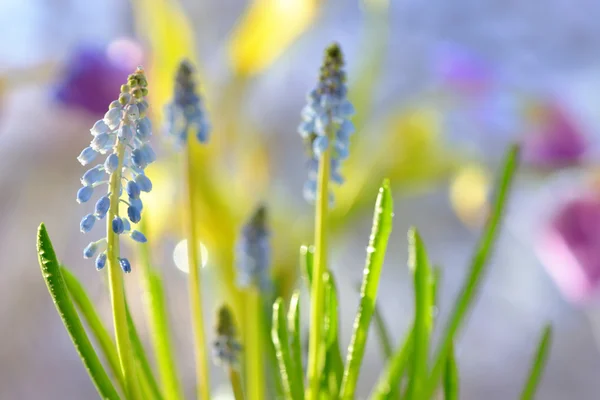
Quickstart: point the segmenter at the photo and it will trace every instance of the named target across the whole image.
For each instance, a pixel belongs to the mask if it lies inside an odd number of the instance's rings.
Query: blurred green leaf
[[[295,379],[294,367],[292,357],[289,346],[289,340],[284,307],[283,300],[280,296],[273,305],[273,319],[272,324],[271,337],[275,346],[279,369],[283,383],[285,397],[288,399],[301,400],[304,395],[299,382]]]
[[[536,392],[548,358],[552,340],[552,328],[550,325],[546,325],[542,333],[531,369],[529,375],[529,376],[521,396],[521,400],[534,400]]]
[[[122,374],[118,356],[114,342],[99,316],[94,306],[84,288],[74,275],[66,268],[63,265],[60,270],[71,297],[86,322],[109,365],[113,375],[122,390],[125,390],[125,385]]]
[[[459,373],[458,368],[455,357],[454,350],[454,346],[452,345],[449,352],[445,368],[444,377],[444,396],[445,400],[459,400]]]
[[[392,229],[393,209],[393,201],[389,185],[389,181],[385,180],[381,187],[376,201],[371,234],[367,250],[367,257],[366,264],[363,274],[364,278],[361,290],[361,298],[354,324],[354,329],[348,351],[340,395],[341,399],[353,399],[364,354],[367,336],[376,300],[379,281],[384,260],[388,241]]]
[[[519,155],[519,147],[515,145],[510,148],[505,158],[499,183],[496,192],[492,210],[478,244],[472,260],[467,278],[464,283],[444,331],[429,380],[426,395],[422,398],[430,398],[435,391],[440,381],[452,342],[462,323],[467,312],[474,301],[479,288],[496,240],[498,236],[500,223],[504,213],[508,197],[517,168]]]
[[[86,333],[68,293],[68,289],[60,271],[60,266],[55,254],[52,244],[43,222],[38,228],[37,239],[37,247],[38,259],[43,277],[53,301],[78,354],[81,359],[102,399],[120,399],[120,398],[99,359]]]
[[[403,343],[392,356],[381,375],[371,395],[371,400],[379,400],[398,399],[399,393],[398,389],[399,389],[402,379],[407,370],[413,348],[413,328],[411,327]]]
[[[409,241],[409,267],[412,271],[414,277],[415,311],[413,334],[413,345],[411,375],[409,380],[407,393],[409,399],[421,399],[420,395],[427,381],[428,373],[427,363],[429,356],[429,343],[433,325],[434,301],[435,296],[434,291],[434,282],[426,251],[420,235],[415,228],[411,228],[408,235]]]
[[[304,387],[303,364],[303,356],[301,339],[300,320],[300,291],[296,291],[292,294],[288,314],[288,328],[290,335],[291,356],[293,365],[293,380],[299,383],[302,393],[304,393],[305,387]]]

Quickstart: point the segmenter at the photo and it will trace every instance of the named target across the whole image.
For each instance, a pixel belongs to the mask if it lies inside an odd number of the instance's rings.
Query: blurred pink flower
[[[143,53],[139,44],[129,39],[120,39],[113,42],[106,48],[90,47],[81,47],[76,49],[67,63],[54,93],[54,98],[61,103],[69,107],[80,108],[98,116],[103,115],[111,101],[118,96],[121,85],[126,82],[127,78],[143,60]]]
[[[575,302],[585,302],[597,292],[600,285],[600,197],[587,194],[562,204],[546,225],[536,247],[539,256],[549,274],[565,297],[569,300]]]
[[[523,156],[526,163],[542,167],[560,167],[579,162],[585,154],[588,144],[584,135],[573,119],[562,106],[553,101],[532,105],[534,126],[532,131],[527,132],[523,140]]]

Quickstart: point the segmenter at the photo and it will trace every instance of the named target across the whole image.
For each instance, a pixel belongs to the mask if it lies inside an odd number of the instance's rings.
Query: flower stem
[[[246,373],[248,396],[248,400],[263,400],[265,395],[265,390],[264,385],[265,379],[264,366],[262,361],[265,356],[264,350],[264,343],[262,335],[264,323],[262,298],[259,289],[252,287],[247,291],[246,332],[246,343],[244,347],[246,352],[245,361],[246,359]]]
[[[324,309],[324,286],[323,275],[326,270],[327,257],[326,244],[326,223],[328,210],[329,194],[328,186],[330,174],[330,148],[321,154],[317,186],[317,194],[315,216],[315,250],[313,276],[311,291],[310,327],[309,342],[308,373],[308,381],[309,387],[308,400],[317,400],[319,397],[319,369],[322,357],[321,355],[322,349]]]
[[[197,380],[197,399],[210,400],[209,374],[206,350],[206,341],[205,337],[202,298],[200,290],[200,267],[201,263],[200,256],[198,249],[199,244],[196,221],[196,212],[194,190],[196,180],[194,175],[193,154],[193,141],[188,139],[187,150],[186,165],[188,204],[188,215],[186,219],[188,259],[189,269],[189,294],[195,351],[195,357]]]
[[[235,400],[244,400],[244,396],[242,386],[242,380],[239,371],[233,367],[229,367],[229,376],[232,387]]]
[[[107,217],[107,265],[109,286],[117,350],[122,373],[126,385],[127,397],[131,399],[140,399],[138,390],[139,388],[135,375],[135,364],[131,348],[126,313],[126,302],[121,270],[119,264],[118,258],[119,250],[119,242],[118,237],[114,232],[111,225],[114,218],[118,215],[121,177],[125,147],[126,146],[120,141],[117,146],[117,153],[119,161],[118,167],[110,178],[110,206]]]

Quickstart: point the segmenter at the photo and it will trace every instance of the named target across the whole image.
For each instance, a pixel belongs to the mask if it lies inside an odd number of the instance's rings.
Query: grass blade
[[[383,357],[386,362],[390,360],[393,355],[393,348],[390,335],[384,319],[377,302],[376,301],[374,308],[373,314],[375,331],[380,344],[381,350]],[[360,295],[361,285],[360,283],[355,286],[355,288]]]
[[[519,151],[518,146],[512,146],[505,158],[502,172],[496,192],[492,210],[478,244],[470,266],[468,276],[455,303],[454,307],[444,331],[439,349],[436,355],[433,369],[429,381],[425,398],[430,398],[437,387],[441,378],[451,345],[477,293],[496,240],[498,236],[498,229],[503,215],[518,163]]]
[[[548,324],[544,329],[540,339],[533,363],[530,372],[529,376],[521,396],[521,400],[533,400],[547,361],[552,340],[552,327]]]
[[[412,326],[401,347],[393,354],[381,376],[371,395],[371,400],[380,400],[397,399],[399,395],[398,391],[402,378],[407,370],[413,347],[413,331]]]
[[[127,321],[130,334],[130,340],[135,359],[136,358],[139,369],[138,375],[143,388],[150,393],[153,399],[162,399],[162,395],[147,357],[138,333],[130,313],[129,307],[126,304]]]
[[[159,272],[152,265],[149,245],[138,246],[139,269],[143,291],[145,310],[152,346],[154,353],[163,396],[167,400],[177,400],[183,398],[172,345],[172,337],[169,327],[173,325],[169,321],[166,304],[164,286]],[[145,220],[141,220],[141,231],[145,231]]]
[[[312,275],[314,260],[314,246],[310,246],[302,245],[300,248],[300,261],[301,269],[305,276],[308,282],[309,289],[312,285]]]
[[[275,346],[278,362],[284,389],[284,394],[287,399],[300,400],[304,397],[299,385],[295,378],[292,356],[289,347],[289,340],[283,301],[280,296],[273,305],[273,320],[271,334],[272,339]]]
[[[408,235],[409,241],[409,267],[413,272],[414,280],[415,302],[415,312],[413,334],[413,343],[411,377],[409,380],[407,393],[409,399],[421,399],[420,394],[424,389],[427,382],[428,374],[427,361],[429,357],[429,344],[431,333],[433,326],[433,316],[435,295],[434,290],[435,285],[425,248],[421,238],[416,229],[411,228]]]
[[[323,379],[326,379],[327,387],[330,393],[339,393],[343,378],[344,366],[340,350],[338,331],[339,326],[337,286],[334,278],[331,272],[327,271],[323,276],[325,288],[325,325],[324,329],[325,333],[325,344],[326,348],[325,353],[325,366],[322,372]]]
[[[83,286],[73,274],[66,268],[63,265],[60,269],[62,276],[72,299],[78,308],[80,313],[83,317],[92,333],[110,367],[113,375],[122,390],[125,390],[125,385],[121,371],[118,356],[115,345],[108,331],[104,325]]]
[[[376,202],[372,229],[367,252],[367,258],[361,292],[361,298],[354,324],[354,330],[348,350],[345,370],[340,395],[341,399],[353,399],[363,357],[369,328],[375,305],[379,281],[384,260],[388,241],[392,229],[393,203],[389,182],[385,180],[379,192]]]
[[[303,355],[301,341],[300,318],[300,295],[299,291],[295,291],[292,295],[290,302],[288,313],[288,328],[290,336],[291,355],[293,367],[293,376],[290,378],[298,383],[303,394],[304,392],[303,364],[302,357]]]
[[[87,335],[68,293],[68,289],[60,271],[60,266],[57,259],[50,238],[43,223],[38,227],[37,240],[37,247],[38,259],[43,277],[58,312],[84,365],[88,372],[102,399],[120,399],[118,394],[102,365]]]
[[[454,346],[452,345],[449,352],[445,368],[444,377],[444,400],[459,400],[459,373],[458,368],[455,357],[454,350]]]

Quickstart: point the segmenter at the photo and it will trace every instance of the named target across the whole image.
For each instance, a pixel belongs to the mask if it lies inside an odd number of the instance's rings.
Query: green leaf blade
[[[293,363],[289,347],[289,341],[284,308],[283,300],[280,296],[273,305],[273,320],[271,333],[273,342],[275,346],[277,358],[283,384],[285,397],[292,400],[301,400],[303,397],[303,392],[300,388],[299,383],[295,379]]]
[[[413,328],[411,327],[402,344],[394,353],[388,362],[377,383],[371,395],[371,400],[379,400],[398,399],[399,395],[398,390],[402,379],[407,370],[413,347]]]
[[[455,336],[462,324],[467,312],[470,308],[480,287],[481,279],[485,271],[498,235],[499,227],[517,169],[519,154],[519,147],[514,145],[509,150],[504,160],[502,172],[493,203],[492,211],[477,245],[476,250],[471,262],[468,275],[453,308],[443,334],[440,346],[436,355],[434,365],[431,373],[425,398],[429,398],[436,389],[440,381],[449,351]]]
[[[303,372],[303,363],[302,358],[303,356],[301,338],[300,315],[300,291],[295,291],[292,295],[290,302],[288,313],[288,328],[290,335],[291,356],[293,367],[293,375],[292,379],[298,383],[302,394],[305,390]]]
[[[340,395],[341,399],[353,399],[363,357],[369,328],[375,305],[379,281],[384,260],[388,241],[392,229],[393,209],[393,202],[389,182],[385,180],[379,191],[375,207],[372,230],[368,247],[368,252],[361,292],[361,299],[355,320],[353,333],[348,351]]]
[[[459,374],[458,367],[455,356],[454,351],[454,346],[452,345],[450,350],[448,356],[445,368],[444,377],[444,396],[445,400],[459,400]]]
[[[90,341],[72,302],[69,296],[67,287],[60,271],[60,266],[55,254],[52,244],[43,222],[38,228],[37,239],[37,247],[38,259],[43,277],[59,314],[81,359],[102,399],[120,399],[118,394],[102,365]]]
[[[530,372],[529,376],[521,396],[521,400],[533,400],[540,382],[548,358],[552,340],[552,327],[547,324],[542,333]]]

